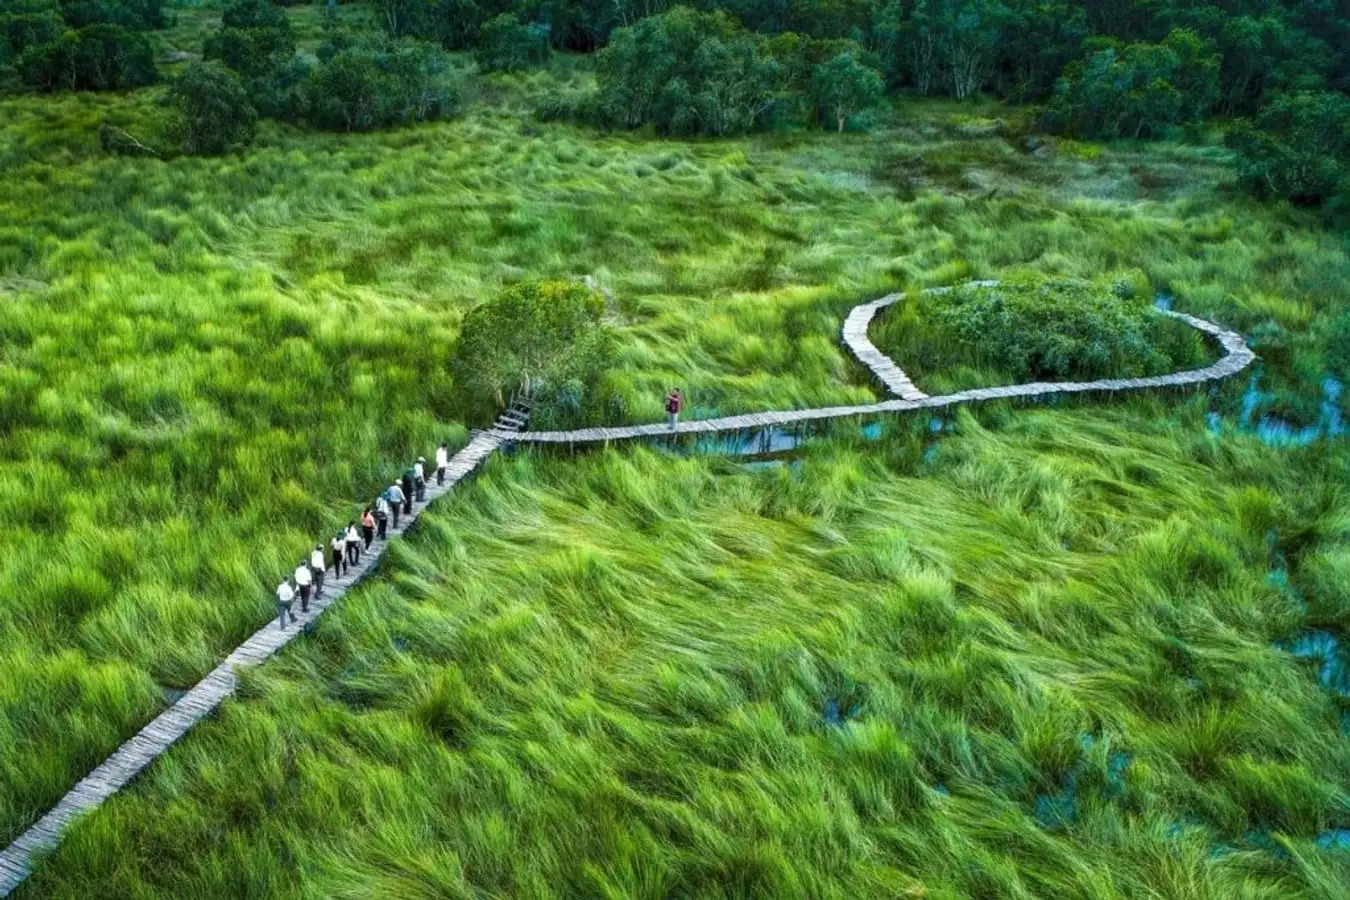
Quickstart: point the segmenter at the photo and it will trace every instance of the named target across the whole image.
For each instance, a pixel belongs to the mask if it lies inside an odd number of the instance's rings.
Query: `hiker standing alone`
[[[283,579],[276,590],[279,612],[279,628],[283,630],[287,627],[287,619],[291,612],[294,594],[293,590],[288,579]]]
[[[446,444],[442,443],[437,449],[435,458],[436,466],[437,482],[438,486],[443,486],[449,459],[448,448]]]
[[[301,612],[307,612],[313,584],[313,577],[307,564],[303,562],[295,568],[294,579],[298,587],[301,603]]]
[[[673,388],[670,392],[666,400],[666,410],[668,417],[669,428],[673,429],[677,426],[683,400],[681,392],[678,388]]]

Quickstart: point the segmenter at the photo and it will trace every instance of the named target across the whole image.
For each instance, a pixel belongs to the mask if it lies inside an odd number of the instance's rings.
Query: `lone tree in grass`
[[[502,405],[506,391],[518,389],[527,394],[537,394],[542,387],[554,388],[595,381],[608,363],[612,349],[612,334],[601,322],[606,307],[602,296],[582,285],[558,280],[517,284],[495,298],[473,308],[465,318],[452,365],[456,381],[476,406]]]
[[[816,66],[812,73],[810,89],[813,104],[836,123],[838,132],[842,133],[847,122],[860,116],[880,103],[883,95],[884,86],[881,74],[862,63],[852,53],[842,53]]]
[[[234,72],[215,62],[190,64],[170,88],[170,96],[177,110],[171,131],[180,142],[183,150],[189,154],[214,155],[248,144],[252,140],[256,122],[256,112],[249,102],[247,93],[239,77]]]

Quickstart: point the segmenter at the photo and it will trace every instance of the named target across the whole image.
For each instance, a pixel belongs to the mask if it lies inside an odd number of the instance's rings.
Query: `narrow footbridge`
[[[971,390],[932,398],[918,389],[901,368],[873,345],[867,335],[872,318],[902,297],[895,293],[852,309],[841,332],[844,344],[897,399],[872,404],[770,412],[682,422],[673,428],[665,424],[555,431],[518,431],[524,417],[505,416],[496,427],[479,433],[450,460],[444,486],[428,483],[425,497],[390,535],[391,539],[407,530],[429,504],[450,490],[506,442],[572,445],[791,426],[833,419],[938,408],[986,400],[1123,391],[1196,385],[1228,378],[1247,367],[1256,358],[1241,335],[1213,323],[1178,312],[1162,311],[1214,338],[1224,355],[1208,367],[1154,377],[1076,382],[1037,383]],[[30,873],[38,857],[58,845],[66,827],[81,814],[94,809],[119,790],[236,690],[236,670],[261,664],[296,637],[374,569],[389,541],[374,543],[359,563],[342,576],[331,570],[326,574],[324,595],[296,617],[295,625],[283,630],[273,620],[259,629],[210,673],[79,782],[55,806],[0,853],[0,898],[9,895]]]

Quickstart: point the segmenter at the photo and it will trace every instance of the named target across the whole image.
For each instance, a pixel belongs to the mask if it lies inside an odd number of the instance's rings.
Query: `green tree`
[[[27,84],[41,90],[116,90],[152,84],[157,78],[151,45],[143,33],[129,31],[116,25],[98,24],[76,31],[67,31],[54,41],[28,48],[20,57],[16,67]]]
[[[601,118],[617,127],[636,127],[650,123],[663,133],[724,135],[739,134],[766,127],[772,120],[784,76],[783,69],[766,50],[764,40],[746,30],[724,13],[703,14],[681,6],[666,13],[645,19],[634,26],[617,30],[610,44],[602,51],[597,65],[599,80],[597,107]]]
[[[223,9],[221,23],[223,28],[231,29],[245,29],[260,28],[291,31],[290,19],[285,11],[268,0],[231,0]]]
[[[277,73],[295,54],[296,46],[291,30],[265,27],[231,28],[224,28],[207,38],[204,45],[204,59],[218,61],[244,76],[253,77],[264,77]]]
[[[1172,31],[1161,44],[1139,42],[1122,46],[1118,41],[1098,39],[1091,42],[1087,57],[1067,65],[1047,109],[1047,124],[1057,130],[1090,138],[1159,136],[1167,127],[1202,117],[1217,100],[1219,59],[1212,46],[1190,30],[1180,29]]]
[[[257,117],[239,75],[214,61],[189,64],[170,87],[169,95],[176,111],[171,132],[179,141],[184,151],[191,154],[211,155],[223,153],[248,144],[253,139]]]
[[[506,391],[518,390],[539,396],[562,392],[575,395],[578,384],[583,391],[598,384],[613,356],[613,335],[602,321],[606,307],[602,296],[584,286],[572,282],[548,281],[519,284],[472,309],[465,317],[451,367],[466,405],[480,414],[503,404]]]
[[[321,52],[320,62],[311,72],[308,90],[311,120],[319,126],[338,130],[357,131],[446,117],[456,111],[458,90],[447,55],[437,46],[407,39],[397,41],[361,42],[345,45],[334,52]]]
[[[902,71],[920,94],[934,93],[943,85],[954,98],[963,99],[979,91],[993,72],[999,56],[999,46],[1010,16],[1008,7],[1000,0],[914,0],[900,25],[902,37],[899,48],[902,56]]]
[[[504,14],[488,20],[481,28],[474,57],[482,71],[517,71],[546,63],[551,53],[548,28],[537,24],[523,24],[514,14]]]
[[[854,54],[844,53],[814,68],[811,80],[810,95],[815,106],[826,112],[841,134],[847,122],[864,114],[879,104],[883,94],[883,82],[880,73],[858,61]]]
[[[138,31],[164,28],[169,24],[161,0],[62,0],[61,9],[67,23],[72,27],[79,28],[99,24],[115,25],[129,30]]]
[[[1286,198],[1297,204],[1320,205],[1334,197],[1350,195],[1350,98],[1335,92],[1297,92],[1276,97],[1255,119],[1238,122],[1228,135],[1227,144],[1237,152],[1239,176],[1244,185],[1259,195]]]

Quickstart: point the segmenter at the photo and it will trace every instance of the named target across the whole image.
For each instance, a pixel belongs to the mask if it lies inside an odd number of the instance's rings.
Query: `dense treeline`
[[[267,0],[231,0],[223,11],[220,30],[205,41],[204,55],[234,74],[257,115],[288,121],[305,121],[319,128],[356,131],[442,117],[453,111],[458,96],[447,54],[439,47],[418,40],[356,36],[334,29],[310,62],[297,56],[295,41],[287,14]],[[221,83],[221,91],[233,92],[236,88],[227,76]]]
[[[1350,7],[1311,0],[1111,0],[692,0],[683,6],[657,0],[371,0],[371,15],[382,38],[334,31],[314,56],[300,57],[285,9],[270,0],[232,0],[202,50],[218,67],[196,66],[176,96],[182,134],[247,135],[256,116],[359,131],[444,116],[454,109],[458,94],[446,51],[472,51],[480,71],[514,71],[544,64],[554,50],[597,51],[597,88],[582,95],[552,95],[539,110],[545,118],[569,118],[611,128],[651,127],[662,134],[726,136],[802,122],[832,128],[864,127],[887,89],[960,99],[980,94],[1037,107],[1043,129],[1086,139],[1157,138],[1217,114],[1239,119],[1229,132],[1244,183],[1257,192],[1306,204],[1350,203],[1350,121]],[[146,31],[166,24],[160,0],[0,0],[0,89],[116,89],[152,83],[158,76]],[[215,109],[234,121],[187,123]],[[223,148],[238,142],[188,140],[183,146]]]
[[[153,83],[158,77],[151,46],[144,31],[165,27],[167,20],[159,0],[0,0],[0,93],[24,86],[43,91],[70,90],[108,90],[135,87]]]

